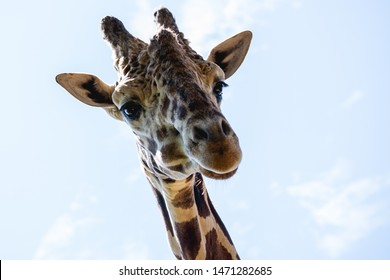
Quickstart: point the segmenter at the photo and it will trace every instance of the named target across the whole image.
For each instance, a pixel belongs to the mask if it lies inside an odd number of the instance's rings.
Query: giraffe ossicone
[[[119,20],[113,17],[102,18],[101,27],[104,38],[112,48],[115,68],[118,73],[117,83],[110,85],[94,75],[81,73],[64,73],[57,75],[56,81],[77,99],[88,105],[104,108],[113,118],[126,122],[134,133],[142,166],[155,194],[164,218],[170,245],[175,256],[179,259],[238,259],[238,255],[231,239],[208,196],[202,175],[216,179],[226,179],[235,174],[240,163],[242,156],[238,138],[220,108],[225,80],[235,73],[243,61],[249,48],[252,35],[250,31],[241,32],[213,48],[206,60],[195,52],[179,30],[170,11],[162,7],[154,13],[157,32],[148,44],[130,34]]]

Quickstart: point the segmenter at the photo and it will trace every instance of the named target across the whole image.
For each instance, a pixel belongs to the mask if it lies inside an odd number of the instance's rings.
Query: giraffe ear
[[[64,88],[75,97],[82,102],[88,105],[97,107],[110,108],[115,107],[111,97],[114,90],[114,86],[111,86],[105,83],[97,77],[93,75],[89,74],[77,73],[63,73],[56,76],[56,81]]]
[[[225,73],[225,77],[226,79],[233,75],[239,67],[243,61],[248,51],[251,42],[252,36],[252,31],[244,31],[226,40],[215,47],[211,51],[207,59],[207,60],[215,63],[220,66]]]

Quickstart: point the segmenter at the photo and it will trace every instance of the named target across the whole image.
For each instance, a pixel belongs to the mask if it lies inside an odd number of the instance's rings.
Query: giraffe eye
[[[226,82],[220,81],[216,83],[214,87],[213,92],[215,95],[217,99],[217,101],[221,101],[222,100],[223,88],[229,86],[225,83]]]
[[[140,104],[136,102],[131,101],[126,103],[120,109],[122,113],[126,118],[131,120],[135,120],[139,118],[141,114],[143,109],[141,105]]]

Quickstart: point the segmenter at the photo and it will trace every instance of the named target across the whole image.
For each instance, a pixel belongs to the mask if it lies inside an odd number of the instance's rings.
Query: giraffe
[[[155,195],[164,220],[169,244],[173,253],[177,259],[240,259],[226,228],[214,207],[207,192],[203,176],[215,179],[228,179],[236,173],[242,156],[238,138],[220,109],[223,89],[227,85],[224,81],[238,69],[247,54],[252,36],[251,31],[244,31],[217,45],[205,60],[190,47],[189,42],[179,30],[172,13],[163,6],[154,13],[157,32],[148,44],[130,34],[119,19],[109,16],[103,18],[101,22],[103,37],[112,48],[115,69],[118,73],[118,80],[112,85],[105,83],[95,75],[83,73],[62,73],[56,76],[56,81],[71,94],[85,104],[103,108],[114,118],[127,123],[135,136],[137,148],[142,167]]]

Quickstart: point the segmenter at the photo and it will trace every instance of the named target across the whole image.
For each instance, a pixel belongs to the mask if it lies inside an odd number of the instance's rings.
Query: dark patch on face
[[[168,132],[166,128],[167,127],[161,127],[161,128],[157,130],[156,134],[157,138],[158,141],[161,142],[168,136]]]
[[[134,73],[138,76],[139,76],[143,75],[144,71],[144,69],[140,68],[135,68],[138,70]]]
[[[152,139],[149,139],[147,140],[148,144],[148,148],[150,152],[154,155],[156,154],[157,150],[157,145],[156,141]]]
[[[173,156],[174,158],[176,154],[177,156],[177,152],[178,148],[176,143],[165,144],[161,149],[161,155],[162,159],[164,162],[168,162],[170,161]]]
[[[187,115],[187,108],[183,106],[180,106],[177,111],[177,116],[179,120],[184,120]]]
[[[209,95],[207,93],[200,89],[198,89],[197,92],[197,97],[204,101],[210,100],[209,99]]]
[[[122,65],[130,64],[129,63],[129,58],[124,56],[122,58]],[[134,61],[135,60],[132,60],[132,64]]]
[[[186,222],[179,223],[175,223],[175,227],[177,234],[178,239],[183,252],[183,259],[195,259],[197,255],[200,248],[201,238],[201,233],[200,231],[197,216],[191,220]]]
[[[132,66],[133,67],[138,68],[140,64],[139,65],[138,59],[134,59],[131,64]]]
[[[131,67],[129,71],[130,72],[125,72],[125,74],[129,74],[133,76],[134,76],[134,73],[135,75],[138,69],[134,67]]]
[[[194,204],[193,190],[190,186],[179,191],[175,196],[172,202],[172,205],[177,208],[187,209],[192,207]]]
[[[176,182],[176,180],[169,178],[164,178],[163,181],[168,184],[171,184]]]
[[[178,130],[174,129],[172,130],[170,130],[170,135],[172,136],[176,136],[180,135],[180,132]]]
[[[165,78],[162,79],[162,84],[163,86],[167,85],[167,79]]]
[[[191,100],[188,105],[188,107],[189,111],[193,113],[194,112],[200,109],[205,108],[206,108],[206,104],[199,99],[197,98],[192,100]]]
[[[174,80],[172,79],[168,79],[166,83],[168,87],[174,87],[176,84]]]
[[[206,191],[203,187],[203,179],[201,175],[202,174],[196,173],[195,178],[194,193],[195,201],[198,211],[200,217],[205,218],[209,216],[210,214],[210,210],[208,205],[206,201],[207,195]]]
[[[180,164],[176,165],[167,167],[171,170],[176,171],[182,173],[184,172],[184,168],[182,164]]]
[[[81,85],[82,88],[88,91],[88,97],[96,103],[101,104],[112,104],[112,100],[108,96],[101,92],[97,86],[97,85],[93,79],[90,80],[86,82]]]
[[[163,99],[163,104],[161,109],[164,117],[167,115],[167,111],[168,111],[170,103],[169,98],[165,96],[164,101]]]
[[[223,233],[226,237],[230,243],[231,244],[233,245],[233,242],[226,228],[218,214],[215,209],[209,197],[208,198],[208,204],[212,214],[213,215],[216,222],[219,226],[221,229]]]
[[[187,96],[188,98],[187,91],[182,88],[178,90],[179,95],[180,99],[184,102],[187,102]]]
[[[205,237],[206,241],[206,260],[231,260],[232,258],[231,254],[228,251],[218,240],[217,237],[217,233],[215,229],[213,229],[208,233],[207,233]]]
[[[156,197],[157,201],[162,213],[166,228],[173,237],[174,235],[174,233],[168,210],[164,199],[162,195],[158,190],[153,187],[153,191]]]

